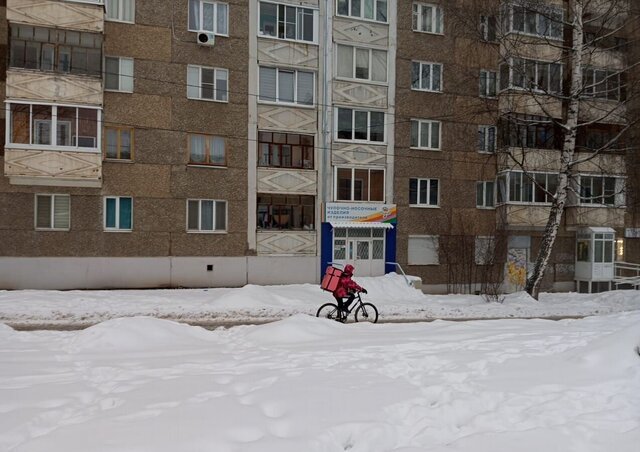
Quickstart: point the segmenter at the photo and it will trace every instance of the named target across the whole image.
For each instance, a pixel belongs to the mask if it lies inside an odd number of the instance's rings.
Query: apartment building
[[[360,0],[8,0],[0,10],[0,46],[8,51],[3,83],[5,133],[0,180],[0,288],[205,287],[318,281],[327,264],[355,264],[358,277],[401,270],[421,278],[425,292],[519,289],[539,247],[558,170],[559,132],[552,119],[563,119],[563,103],[553,96],[567,87],[567,58],[557,46],[568,36],[558,20],[568,13],[563,0],[549,0],[543,12],[520,1]],[[639,262],[640,220],[626,209],[625,151],[618,149],[581,163],[545,281],[545,289],[594,291],[611,287],[615,259]],[[591,81],[582,108],[584,118],[608,108],[613,113],[578,136],[578,151],[586,153],[610,139],[628,120],[618,109],[624,94],[625,37],[616,31],[617,45],[602,45],[592,53],[583,75]],[[533,77],[542,88],[532,96],[526,92]]]

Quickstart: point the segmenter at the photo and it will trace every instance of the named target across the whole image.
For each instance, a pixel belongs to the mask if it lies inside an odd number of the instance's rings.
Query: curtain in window
[[[134,71],[133,67],[134,63],[133,59],[125,58],[120,58],[120,91],[133,91]]]
[[[223,101],[228,101],[228,72],[225,70],[216,70],[216,82],[215,86],[216,94],[216,100]]]
[[[276,100],[276,68],[270,68],[260,67],[259,75],[260,81],[260,89],[259,96],[260,100],[272,101]]]
[[[297,99],[297,103],[305,105],[313,105],[314,97],[314,74],[310,72],[298,72]]]
[[[132,198],[120,198],[120,208],[119,229],[132,229]]]
[[[198,230],[199,228],[198,220],[199,214],[199,201],[195,200],[189,200],[187,206],[187,222],[188,220],[187,229],[190,230]]]
[[[214,32],[214,15],[215,15],[214,11],[215,5],[210,3],[202,3],[202,30],[208,31],[210,32]]]
[[[120,158],[125,159],[131,159],[131,134],[130,130],[120,130]]]
[[[69,227],[70,196],[60,195],[54,195],[54,217],[53,219],[54,223],[52,227],[62,229],[68,229]]]
[[[189,24],[188,26],[189,30],[199,30],[200,26],[199,21],[200,23],[200,0],[189,0]]]
[[[187,71],[187,98],[200,98],[200,68],[196,66],[188,66]]]
[[[221,34],[228,34],[228,26],[227,21],[228,15],[227,11],[228,7],[227,4],[221,3],[217,3],[217,14],[216,33]]]
[[[116,201],[115,197],[106,199],[106,204],[105,227],[110,228],[116,228]]]
[[[337,73],[339,77],[353,78],[353,47],[349,46],[342,45],[338,45],[337,69]]]
[[[294,95],[295,73],[287,71],[280,70],[278,73],[278,102],[294,102]]]
[[[122,20],[125,21],[132,22],[134,21],[135,13],[135,0],[123,0],[123,5]]]
[[[356,65],[355,69],[356,73],[355,76],[359,79],[369,79],[369,49],[356,49]]]
[[[225,165],[225,140],[220,137],[213,137],[212,141],[211,150],[211,160],[210,158],[212,164]]]
[[[371,80],[381,82],[386,82],[387,78],[387,52],[379,50],[372,50],[371,73]]]
[[[201,135],[191,135],[190,144],[190,158],[191,162],[198,163],[204,163],[206,159],[206,150],[205,137]]]
[[[118,130],[114,129],[108,128],[105,133],[106,145],[106,158],[118,158]]]

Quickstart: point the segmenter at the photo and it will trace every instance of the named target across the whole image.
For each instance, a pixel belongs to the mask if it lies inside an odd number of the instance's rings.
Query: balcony
[[[101,1],[69,2],[48,0],[7,0],[6,5],[7,20],[11,23],[17,23],[35,25],[94,32],[102,32],[104,27],[104,7]]]
[[[601,206],[595,207],[582,205],[568,207],[565,212],[566,218],[566,224],[568,228],[589,227],[603,227],[620,228],[624,227],[624,223],[625,209],[621,207],[607,207]]]

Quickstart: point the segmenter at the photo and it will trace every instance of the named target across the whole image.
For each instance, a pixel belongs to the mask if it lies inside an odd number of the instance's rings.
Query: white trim
[[[118,2],[118,9],[119,13],[117,18],[112,18],[108,17],[107,8],[107,4],[110,0],[105,0],[104,3],[105,10],[104,19],[106,21],[122,23],[131,24],[135,24],[136,10],[135,0],[112,0],[114,2]],[[124,9],[123,6],[129,1],[132,14],[132,20],[126,20],[122,19]]]
[[[132,232],[134,225],[134,200],[132,196],[119,196],[107,195],[103,197],[103,228],[104,232]],[[121,228],[119,227],[120,219],[120,200],[123,198],[127,198],[131,200],[131,226],[129,229]],[[115,214],[115,227],[107,227],[107,199],[116,199]]]
[[[69,231],[71,228],[71,195],[67,194],[47,193],[34,193],[34,229],[37,231]],[[55,215],[56,197],[67,197],[69,200],[67,214],[69,227],[64,228],[59,228],[55,227]],[[49,197],[51,201],[50,208],[51,206],[50,217],[50,227],[38,227],[37,223],[38,215],[38,196]]]
[[[389,52],[387,47],[376,47],[368,45],[360,46],[355,43],[339,42],[335,42],[334,47],[335,59],[334,57],[335,71],[335,80],[343,80],[374,84],[380,86],[389,86]],[[338,58],[339,50],[339,46],[350,47],[352,48],[352,62],[351,73],[354,77],[348,77],[339,75],[339,62]],[[373,51],[382,51],[386,53],[385,66],[385,81],[377,81],[372,79],[372,72]],[[369,51],[368,62],[369,60],[368,71],[369,77],[366,79],[356,77],[356,60],[357,62],[356,51],[357,49]]]
[[[258,38],[292,42],[315,45],[319,45],[318,39],[319,33],[319,9],[317,6],[300,4],[286,3],[268,0],[266,1],[259,0],[258,2],[256,25],[257,23],[256,35]],[[298,9],[308,9],[313,11],[313,40],[309,41],[297,39],[285,38],[281,38],[277,36],[278,32],[277,28],[278,26],[278,15],[276,15],[276,36],[261,34],[260,27],[260,7],[262,3],[266,3],[273,4],[277,6],[282,5],[296,8],[296,35],[297,33],[297,23]]]
[[[444,36],[444,11],[442,5],[438,4],[431,3],[419,1],[413,1],[411,7],[411,30],[415,32],[434,35]],[[433,9],[432,14],[432,25],[435,24],[440,26],[440,32],[434,31],[421,30],[422,20],[422,7],[430,7]],[[418,13],[418,17],[417,28],[414,28],[413,25],[414,5],[419,6]],[[436,23],[437,14],[435,14],[438,9],[440,10],[440,19],[441,19],[439,24]]]
[[[229,4],[230,3],[210,0],[197,0],[199,5],[198,20],[199,28],[195,29],[189,28],[190,16],[191,13],[189,5],[190,1],[186,0],[187,12],[187,30],[190,32],[197,32],[212,33],[216,36],[229,37],[229,32],[230,24],[229,20],[230,14],[230,8]],[[203,10],[203,3],[214,5],[214,14],[213,18],[214,30],[206,30],[202,28]],[[226,5],[226,17],[227,33],[222,33],[218,32],[218,4]]]
[[[429,142],[433,141],[432,140],[432,123],[439,123],[438,130],[438,141],[439,147],[436,148],[428,146],[429,147],[421,146],[414,146],[411,144],[412,138],[410,134],[410,150],[411,149],[420,150],[424,150],[442,152],[442,133],[443,125],[442,121],[437,120],[423,119],[412,118],[410,121],[410,127],[411,125],[410,133],[413,128],[413,122],[418,122],[418,142],[420,145],[422,134],[421,132],[423,124],[429,124]]]
[[[316,108],[317,71],[311,70],[304,70],[295,68],[284,68],[276,66],[264,65],[259,65],[257,77],[258,81],[258,94],[257,101],[259,104],[278,105],[290,106],[295,107],[312,109]],[[276,71],[275,84],[275,100],[269,100],[261,99],[260,86],[260,71],[262,68],[267,69],[273,69]],[[298,76],[299,72],[310,73],[313,77],[313,81],[312,94],[313,98],[311,104],[299,103],[297,98],[298,96]],[[294,102],[279,101],[279,75],[281,70],[285,72],[294,72],[294,83],[293,90]]]
[[[409,189],[409,207],[436,208],[440,208],[441,192],[441,186],[439,178],[430,178],[410,177],[409,182],[411,187],[411,180],[417,180],[416,195],[416,203],[412,205],[410,198],[410,186]],[[436,204],[430,204],[431,192],[431,181],[435,181],[433,180],[437,181],[437,199]],[[427,187],[426,202],[420,203],[420,191],[421,181],[426,181]]]
[[[186,198],[186,232],[189,233],[216,234],[226,234],[228,231],[228,201],[220,199],[196,198]],[[212,230],[205,229],[201,229],[202,219],[202,201],[209,201],[213,202],[212,211]],[[189,229],[189,202],[196,201],[198,202],[198,229]],[[215,229],[216,223],[216,210],[217,204],[224,202],[225,206],[225,229]]]
[[[338,13],[338,0],[336,0],[334,4],[335,10],[335,16],[349,19],[375,23],[380,24],[389,24],[389,20],[390,10],[394,5],[390,4],[394,0],[385,0],[387,5],[386,10],[386,21],[379,21],[375,19],[365,18],[364,15],[364,4],[361,3],[361,16],[353,16],[349,14],[343,15]],[[346,0],[348,3],[348,7],[350,13],[353,0]],[[374,15],[377,15],[377,2],[374,0]]]
[[[410,77],[411,75],[411,84],[410,89],[413,91],[417,91],[433,93],[444,93],[444,64],[442,63],[426,61],[416,60],[411,60]],[[429,65],[430,67],[429,71],[430,83],[430,88],[422,88],[422,69],[423,65]],[[440,67],[440,76],[439,83],[440,85],[438,89],[432,89],[434,80],[433,75],[433,69],[436,65]],[[419,71],[418,88],[413,88],[413,67],[414,63],[419,64]]]
[[[387,145],[388,133],[386,121],[387,115],[386,110],[366,109],[350,106],[349,107],[334,105],[333,111],[334,113],[334,142],[353,143],[363,143],[377,145]],[[339,131],[339,109],[351,110],[352,113],[351,118],[351,135],[355,137],[355,112],[358,111],[367,113],[367,135],[370,139],[371,131],[371,119],[370,117],[372,112],[379,113],[383,113],[384,116],[383,121],[383,141],[377,141],[354,139],[340,138],[338,137]]]
[[[190,64],[187,67],[187,81],[186,85],[187,91],[187,99],[194,100],[223,103],[229,103],[230,94],[229,87],[230,89],[229,76],[229,70],[225,68],[203,66]],[[213,79],[213,98],[202,98],[202,69],[214,70]],[[218,79],[218,71],[226,73],[226,80],[227,84],[226,95],[226,100],[220,100],[216,98],[218,93],[217,83]],[[198,68],[198,85],[189,85],[189,68]],[[190,88],[198,88],[198,97],[193,97],[189,95]]]

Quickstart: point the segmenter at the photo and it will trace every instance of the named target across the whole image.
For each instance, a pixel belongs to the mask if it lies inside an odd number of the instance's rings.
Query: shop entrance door
[[[371,276],[371,241],[364,239],[350,239],[348,242],[348,254],[349,252],[348,261],[356,268],[356,274],[362,276]]]

